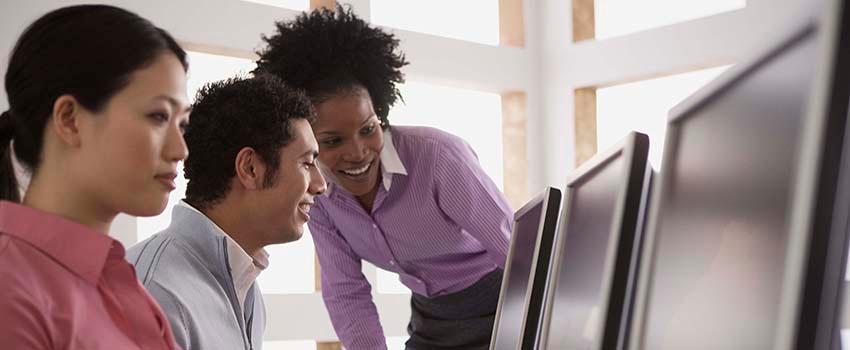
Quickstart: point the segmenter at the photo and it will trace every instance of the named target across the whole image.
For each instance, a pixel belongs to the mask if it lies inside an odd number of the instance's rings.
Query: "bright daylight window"
[[[387,349],[405,349],[405,344],[409,337],[405,336],[401,336],[399,337],[387,337],[386,344],[387,342]]]
[[[627,0],[595,0],[594,4],[595,24],[595,39],[603,39],[632,33],[725,12],[746,8],[746,0],[643,0],[639,1]]]
[[[370,0],[371,23],[379,25],[480,43],[492,45],[499,45],[499,1],[489,0],[465,0],[461,1],[443,0],[416,1],[411,0]]]
[[[609,87],[597,89],[597,150],[603,151],[617,143],[629,132],[633,130],[647,134],[650,138],[650,162],[657,170],[661,163],[666,128],[669,110],[702,87],[729,67],[720,67]]]

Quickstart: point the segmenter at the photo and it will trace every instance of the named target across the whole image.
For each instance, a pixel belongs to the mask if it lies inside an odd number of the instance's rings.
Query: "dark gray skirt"
[[[406,350],[467,350],[488,349],[492,332],[502,279],[503,269],[496,269],[471,286],[459,292],[432,298],[428,298],[414,293],[411,298],[411,319],[408,327],[409,339],[406,343]]]

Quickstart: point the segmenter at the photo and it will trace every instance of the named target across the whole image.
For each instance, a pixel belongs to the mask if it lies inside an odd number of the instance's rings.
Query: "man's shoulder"
[[[167,230],[157,233],[138,243],[129,248],[126,253],[126,259],[135,266],[142,266],[146,267],[157,264],[158,261],[164,257],[178,257],[183,249],[180,244],[175,244],[175,237]]]
[[[189,289],[193,285],[210,278],[209,263],[203,260],[189,241],[183,239],[170,228],[155,234],[149,238],[136,244],[127,251],[127,259],[135,268],[139,279],[146,286],[154,282],[164,286],[173,288],[185,286]]]
[[[199,256],[188,241],[182,240],[179,236],[172,234],[166,230],[153,236],[131,248],[128,257],[136,269],[137,275],[143,285],[147,288],[158,302],[169,312],[174,312],[179,309],[182,313],[197,314],[210,307],[216,308],[216,305],[222,303],[222,299],[226,299],[226,295],[212,270],[216,267],[211,266],[214,262],[206,261]]]

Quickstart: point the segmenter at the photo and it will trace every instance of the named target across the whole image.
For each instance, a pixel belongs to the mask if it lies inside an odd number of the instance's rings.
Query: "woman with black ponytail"
[[[133,268],[124,260],[124,247],[106,234],[118,213],[140,216],[158,215],[165,207],[169,193],[175,188],[176,164],[188,155],[181,133],[188,119],[186,88],[187,55],[168,33],[133,13],[106,5],[69,6],[46,14],[30,25],[19,38],[11,54],[4,82],[10,107],[0,118],[0,264],[0,343],[4,349],[174,349],[174,338],[162,311],[136,279]],[[14,157],[32,176],[26,191],[21,195],[12,161]]]

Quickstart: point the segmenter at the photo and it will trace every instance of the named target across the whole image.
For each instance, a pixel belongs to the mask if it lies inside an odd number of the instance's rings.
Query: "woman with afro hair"
[[[399,275],[400,281],[412,291],[408,349],[488,349],[507,251],[513,213],[498,188],[482,169],[473,150],[461,138],[433,128],[390,125],[387,116],[390,109],[401,97],[396,85],[404,81],[401,68],[408,63],[397,50],[399,42],[392,34],[371,26],[353,14],[350,8],[337,7],[336,11],[324,9],[302,14],[292,21],[278,22],[273,36],[263,38],[268,46],[259,52],[257,73],[270,73],[278,76],[291,86],[305,90],[318,113],[313,129],[319,144],[318,166],[330,184],[325,196],[318,197],[309,212],[309,224],[321,266],[322,294],[336,332],[347,350],[386,349],[385,339],[371,292],[371,286],[360,270],[362,259]]]

